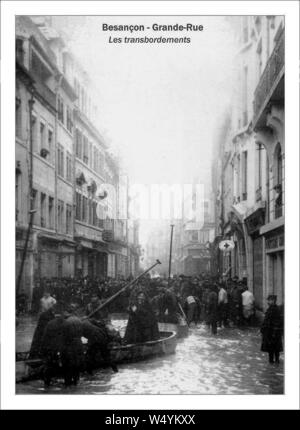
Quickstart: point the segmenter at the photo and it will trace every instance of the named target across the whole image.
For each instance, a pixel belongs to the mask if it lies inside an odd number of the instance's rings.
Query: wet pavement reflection
[[[57,381],[52,387],[45,389],[42,381],[33,381],[16,385],[16,393],[21,394],[152,394],[283,394],[284,376],[283,360],[279,365],[270,365],[265,354],[260,351],[260,334],[258,328],[249,328],[241,329],[233,328],[219,329],[217,336],[212,336],[204,325],[190,328],[190,334],[187,338],[178,341],[176,354],[168,356],[153,358],[137,363],[119,365],[119,373],[114,373],[109,369],[102,369],[97,371],[91,376],[83,375],[78,386],[67,389],[63,387],[62,381]],[[114,324],[124,331],[125,324],[124,320],[115,320]]]

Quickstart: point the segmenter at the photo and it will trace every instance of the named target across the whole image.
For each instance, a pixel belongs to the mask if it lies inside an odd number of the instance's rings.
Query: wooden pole
[[[112,296],[108,298],[105,302],[100,305],[87,316],[82,319],[87,319],[89,318],[100,310],[102,309],[110,303],[124,291],[128,288],[135,284],[135,283],[147,273],[155,267],[157,265],[162,263],[158,260],[157,259],[155,264],[154,264],[140,275],[125,286]]]
[[[25,242],[23,250],[22,259],[17,280],[16,291],[16,295],[18,295],[21,289],[22,277],[26,259],[29,241],[30,235],[32,228],[35,209],[33,206],[33,147],[32,124],[32,114],[34,102],[34,94],[32,91],[31,98],[28,102],[29,106],[29,142],[30,146],[29,151],[30,158],[29,179],[29,196],[30,200],[29,205],[30,205],[29,216],[29,221],[27,229]]]
[[[169,275],[168,277],[170,281],[171,275],[171,270],[172,254],[172,250],[173,236],[173,232],[174,226],[172,223],[171,228],[170,246],[169,263]]]

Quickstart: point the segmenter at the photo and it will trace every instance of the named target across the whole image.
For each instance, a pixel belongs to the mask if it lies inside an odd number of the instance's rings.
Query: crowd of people
[[[168,322],[178,323],[178,315],[183,313],[178,307],[185,311],[188,324],[204,321],[211,325],[212,330],[215,334],[217,326],[239,325],[252,324],[255,316],[255,306],[253,294],[248,290],[245,282],[235,278],[229,279],[225,282],[204,274],[195,277],[175,276],[169,280],[161,277],[153,278],[146,276],[140,281],[139,286],[157,309],[159,318]],[[43,278],[37,281],[32,294],[31,306],[25,304],[25,299],[21,293],[19,299],[21,305],[17,306],[17,315],[29,307],[32,314],[38,314],[41,310],[41,303],[48,295],[62,307],[72,302],[81,307],[87,306],[93,294],[103,301],[123,288],[132,278],[120,278],[116,279],[108,278],[91,278],[87,276],[78,278],[73,277],[67,278]],[[128,289],[109,305],[109,312],[127,312],[131,294]]]
[[[96,293],[99,298],[103,299],[107,298],[115,293],[132,279],[131,277],[125,279],[121,277],[115,279],[107,277],[105,278],[92,278],[87,276],[85,277],[74,277],[52,278],[42,278],[37,280],[32,292],[31,309],[31,313],[36,314],[40,311],[40,301],[45,292],[49,292],[52,297],[61,305],[64,306],[71,302],[77,303],[80,306],[85,306],[89,301],[92,295]],[[113,303],[117,310],[120,306],[120,299]]]
[[[115,372],[117,368],[110,358],[109,347],[111,343],[119,343],[134,344],[159,339],[159,328],[158,323],[185,324],[196,327],[203,322],[208,327],[212,335],[216,335],[219,327],[241,327],[255,324],[255,300],[252,292],[248,290],[246,282],[237,278],[229,279],[225,281],[204,274],[195,277],[175,276],[170,279],[156,277],[144,276],[132,287],[126,289],[107,305],[105,301],[123,288],[132,279],[91,279],[87,277],[79,279],[72,278],[43,280],[35,287],[32,302],[32,312],[40,314],[34,335],[30,352],[30,358],[44,358],[44,383],[49,385],[54,374],[62,370],[66,385],[77,384],[84,362],[85,370],[91,372],[101,357],[103,363],[112,367]],[[279,362],[279,355],[282,350],[282,336],[283,324],[281,312],[277,305],[275,296],[269,296],[269,305],[261,331],[263,337],[262,350],[268,352],[270,363]],[[123,339],[111,324],[111,313],[128,313],[128,322]],[[84,356],[83,352],[82,337],[86,339],[88,344]]]

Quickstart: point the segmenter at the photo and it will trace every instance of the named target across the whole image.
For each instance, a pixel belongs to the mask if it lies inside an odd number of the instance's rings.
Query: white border
[[[1,202],[2,211],[1,248],[1,281],[2,286],[1,309],[2,320],[1,331],[1,391],[2,409],[155,409],[299,409],[299,349],[298,345],[299,315],[299,227],[299,106],[298,102],[299,88],[299,3],[295,1],[255,1],[235,2],[224,1],[140,2],[114,1],[103,2],[47,1],[43,2],[31,1],[6,1],[1,4],[2,89],[1,94],[1,140],[2,144],[1,159],[1,183],[2,187]],[[14,339],[15,325],[13,312],[14,306],[15,281],[14,277],[15,269],[14,264],[15,248],[14,199],[15,143],[14,129],[15,51],[14,16],[23,14],[58,15],[63,14],[88,15],[156,14],[175,15],[231,15],[244,14],[285,15],[286,19],[286,191],[287,210],[286,215],[286,331],[285,335],[286,351],[285,395],[263,396],[259,395],[245,396],[206,396],[182,395],[174,396],[162,395],[156,396],[80,395],[66,396],[26,395],[15,395]]]

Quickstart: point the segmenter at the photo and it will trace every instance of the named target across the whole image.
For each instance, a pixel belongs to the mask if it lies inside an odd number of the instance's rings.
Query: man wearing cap
[[[283,322],[281,314],[279,308],[276,303],[277,299],[277,295],[269,295],[267,299],[268,304],[268,308],[266,312],[265,317],[261,329],[262,336],[262,340],[261,351],[268,352],[269,356],[269,363],[274,363],[274,359],[278,365],[280,357],[280,352],[283,351],[282,337],[283,333]]]

